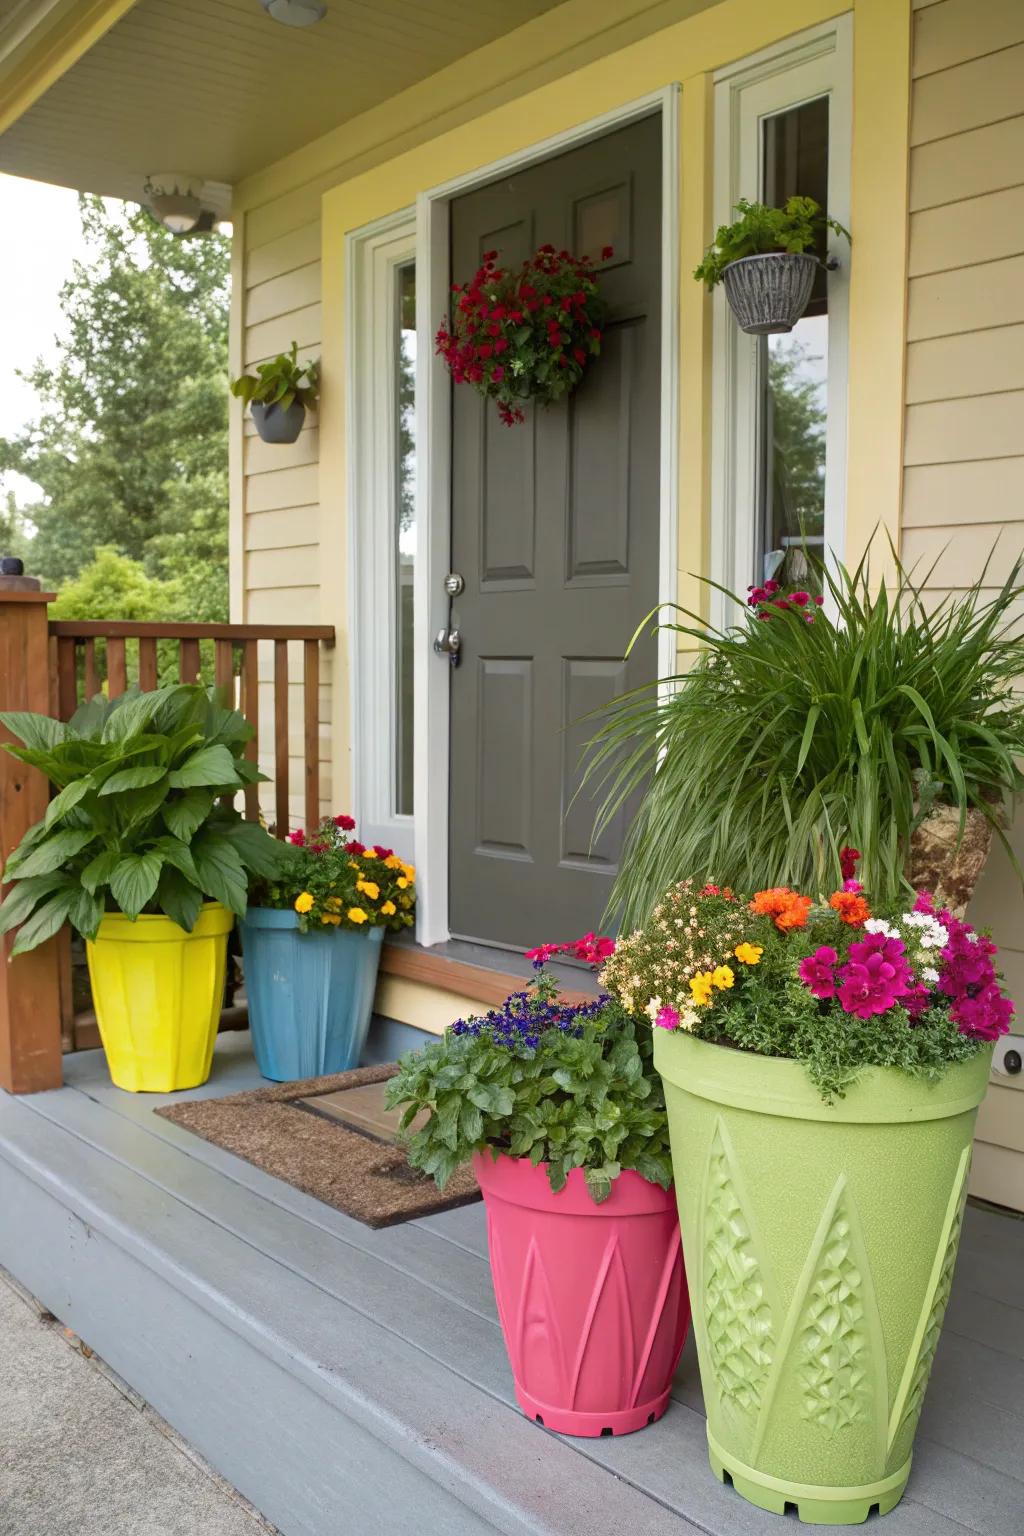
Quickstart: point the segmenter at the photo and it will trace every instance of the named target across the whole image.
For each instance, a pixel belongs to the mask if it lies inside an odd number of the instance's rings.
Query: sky
[[[17,370],[28,371],[40,354],[51,361],[55,354],[55,336],[60,327],[59,295],[62,284],[70,276],[73,261],[83,255],[75,191],[0,174],[0,405],[0,433],[11,436],[35,415],[35,393],[17,375]],[[37,493],[31,483],[16,475],[0,476],[0,489],[14,489],[21,500],[31,500]]]

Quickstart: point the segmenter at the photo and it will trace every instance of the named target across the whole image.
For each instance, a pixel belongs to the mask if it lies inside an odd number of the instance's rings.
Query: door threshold
[[[522,990],[534,973],[531,964],[520,951],[499,948],[457,939],[428,948],[403,938],[384,943],[380,967],[382,973],[434,986],[489,1006],[499,1005],[512,992]],[[559,982],[566,1001],[583,1001],[598,995],[600,987],[591,971],[564,964],[548,966]]]

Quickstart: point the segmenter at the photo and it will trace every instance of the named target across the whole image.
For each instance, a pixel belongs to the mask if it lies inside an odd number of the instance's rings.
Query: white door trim
[[[442,361],[435,356],[434,332],[449,306],[449,204],[452,199],[506,173],[535,164],[645,116],[662,114],[662,233],[659,602],[671,602],[676,598],[678,520],[679,228],[679,85],[670,86],[422,193],[417,200],[417,364],[416,391],[417,489],[417,558],[414,583],[414,619],[416,670],[414,733],[415,860],[418,872],[417,941],[429,946],[449,939],[449,672],[446,662],[432,653],[432,637],[446,625],[448,606],[442,583],[449,569],[451,501],[450,384]],[[676,670],[672,635],[659,638],[659,676],[668,677]]]

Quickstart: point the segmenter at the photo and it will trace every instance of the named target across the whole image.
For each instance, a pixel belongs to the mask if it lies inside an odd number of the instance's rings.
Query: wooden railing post
[[[61,1087],[62,1073],[60,968],[57,939],[12,960],[13,934],[3,938],[0,965],[0,1087],[12,1093],[26,1093]],[[55,594],[43,593],[30,577],[0,577],[0,709],[51,713],[47,606]],[[44,815],[50,795],[45,776],[0,750],[0,858],[6,859],[27,829]],[[12,736],[0,726],[0,742],[11,742]]]

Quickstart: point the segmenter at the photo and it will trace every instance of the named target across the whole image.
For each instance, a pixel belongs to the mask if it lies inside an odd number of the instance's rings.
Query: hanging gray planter
[[[291,405],[284,409],[277,403],[252,402],[250,409],[258,433],[262,440],[268,443],[283,445],[295,442],[302,431],[306,413],[304,405],[298,400],[294,400]]]
[[[789,332],[803,314],[809,303],[819,262],[816,256],[805,253],[793,254],[781,252],[752,255],[737,260],[724,267],[722,279],[729,304],[742,330],[750,334],[763,335]]]

